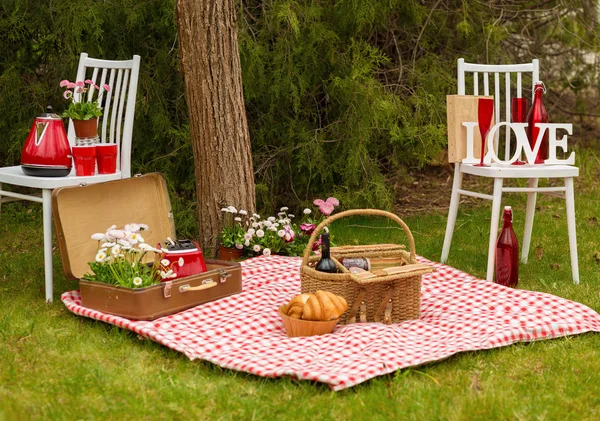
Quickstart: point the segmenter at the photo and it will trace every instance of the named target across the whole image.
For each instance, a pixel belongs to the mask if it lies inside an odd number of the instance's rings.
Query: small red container
[[[173,247],[173,245],[165,246],[161,244],[158,244],[157,248],[162,249],[163,253],[160,259],[165,259],[169,261],[169,266],[177,276],[174,278],[164,280],[176,279],[192,275],[203,273],[207,271],[205,260],[202,251],[196,242],[189,240],[178,240]],[[179,264],[181,258],[184,265],[180,266]]]
[[[91,146],[71,146],[75,166],[76,176],[91,176],[95,175],[96,153],[96,146],[95,145]]]
[[[114,174],[116,171],[117,154],[118,154],[117,144],[97,144],[96,147],[96,154],[98,170],[98,174]]]

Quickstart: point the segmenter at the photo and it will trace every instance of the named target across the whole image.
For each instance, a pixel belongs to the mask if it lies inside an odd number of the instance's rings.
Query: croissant
[[[311,295],[308,294],[301,294],[296,296],[292,299],[288,305],[287,310],[287,316],[294,318],[301,319],[303,314],[303,309],[305,304]]]
[[[326,291],[319,291],[309,294],[301,294],[294,297],[287,306],[282,308],[282,311],[290,317],[312,321],[326,321],[336,319],[340,317],[345,312],[348,307],[346,300],[342,297]]]
[[[319,291],[311,294],[305,306],[302,318],[305,320],[320,321],[326,321],[336,319],[340,317],[348,307],[346,300],[342,297],[326,291]]]

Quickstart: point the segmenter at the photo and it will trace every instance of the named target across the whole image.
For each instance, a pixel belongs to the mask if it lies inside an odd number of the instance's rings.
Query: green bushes
[[[525,61],[551,53],[555,57],[557,45],[569,47],[570,60],[555,64],[550,74],[565,91],[580,93],[583,86],[595,86],[595,74],[581,58],[582,48],[595,49],[595,22],[586,11],[596,1],[549,2],[542,11],[530,12],[533,2],[512,1],[328,0],[315,1],[267,0],[238,0],[238,21],[245,99],[252,142],[259,206],[270,211],[282,204],[307,204],[315,197],[335,194],[346,207],[363,206],[390,207],[395,199],[393,184],[406,170],[440,162],[446,140],[445,117],[445,95],[456,91],[455,70],[457,57],[479,62]],[[133,172],[161,171],[167,177],[179,231],[188,236],[196,233],[193,162],[182,81],[178,71],[176,29],[173,0],[123,1],[64,0],[56,1],[4,0],[0,9],[0,165],[16,164],[32,120],[49,103],[61,112],[64,106],[58,82],[75,74],[79,52],[108,59],[124,59],[138,53],[142,58],[134,134]],[[585,113],[585,105],[578,101],[577,110]],[[564,82],[567,69],[570,82]]]

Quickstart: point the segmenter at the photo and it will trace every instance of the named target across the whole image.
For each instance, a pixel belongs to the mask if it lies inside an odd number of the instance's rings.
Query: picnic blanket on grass
[[[421,319],[391,325],[368,323],[337,326],[333,334],[320,336],[287,338],[277,309],[300,291],[299,269],[302,259],[278,256],[261,256],[242,262],[244,292],[152,321],[133,321],[82,307],[78,290],[62,294],[61,299],[69,310],[78,315],[109,323],[132,331],[184,354],[189,358],[209,361],[222,367],[266,377],[288,376],[327,383],[335,392],[356,385],[369,379],[407,367],[443,359],[459,352],[496,348],[514,343],[552,338],[592,331],[600,331],[600,315],[584,305],[545,293],[517,290],[481,280],[451,267],[419,257],[419,261],[434,266],[437,271],[423,276],[421,295]]]

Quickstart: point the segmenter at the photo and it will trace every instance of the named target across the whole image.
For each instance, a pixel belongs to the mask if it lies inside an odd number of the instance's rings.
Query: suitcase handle
[[[179,293],[183,293],[191,291],[198,291],[208,289],[217,286],[216,282],[211,280],[210,282],[200,285],[201,286],[192,287],[188,284],[183,285],[179,287]]]

